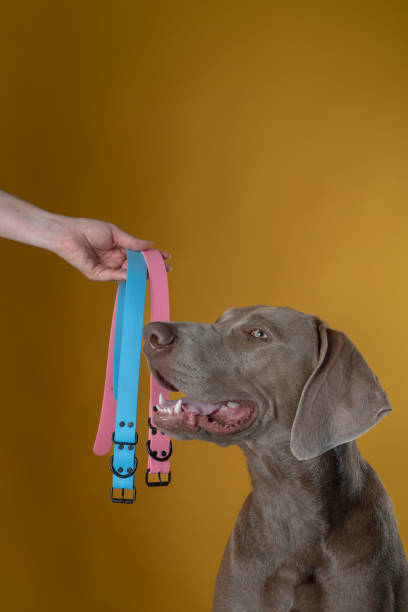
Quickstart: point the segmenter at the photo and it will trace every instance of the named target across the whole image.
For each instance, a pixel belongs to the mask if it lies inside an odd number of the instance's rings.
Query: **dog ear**
[[[340,444],[354,440],[369,430],[392,409],[386,393],[373,372],[357,349],[344,333],[328,328],[325,322],[318,321],[320,341],[319,359],[316,367],[304,386],[298,406],[291,433],[291,451],[297,459],[304,460],[316,457]]]

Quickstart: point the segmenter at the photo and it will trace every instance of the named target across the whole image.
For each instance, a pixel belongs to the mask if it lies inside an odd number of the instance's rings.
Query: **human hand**
[[[61,221],[61,234],[54,247],[53,251],[75,267],[91,280],[104,281],[121,281],[126,280],[127,268],[126,249],[139,250],[147,250],[152,248],[152,242],[139,239],[127,233],[115,225],[111,223],[93,219],[81,218],[59,217]],[[164,251],[160,251],[164,260],[168,259],[172,256]],[[167,271],[172,269],[167,262],[165,264]]]

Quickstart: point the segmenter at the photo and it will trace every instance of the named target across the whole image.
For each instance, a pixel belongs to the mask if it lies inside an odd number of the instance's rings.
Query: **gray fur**
[[[262,306],[228,309],[214,324],[177,322],[148,324],[144,330],[144,350],[153,375],[159,374],[188,397],[214,402],[232,399],[251,399],[259,404],[257,419],[246,430],[230,435],[217,436],[201,430],[193,437],[223,445],[237,444],[245,454],[253,488],[242,507],[227,545],[216,582],[212,612],[408,612],[408,569],[391,501],[376,473],[360,454],[355,439],[376,424],[391,408],[385,391],[357,349],[343,333],[330,329],[318,318],[289,308]],[[191,439],[193,435],[167,429],[168,434],[180,439]],[[259,339],[249,333],[254,329],[263,329],[269,337]]]

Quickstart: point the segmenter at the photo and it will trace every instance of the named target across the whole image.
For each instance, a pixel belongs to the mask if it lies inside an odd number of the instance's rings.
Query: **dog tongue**
[[[209,415],[222,406],[223,404],[222,402],[214,403],[210,403],[185,397],[186,398],[181,398],[184,409],[187,412],[203,415]]]

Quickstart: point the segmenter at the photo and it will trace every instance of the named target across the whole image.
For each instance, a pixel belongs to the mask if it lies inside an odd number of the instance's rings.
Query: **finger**
[[[105,266],[113,268],[120,268],[123,262],[126,261],[126,251],[118,247],[113,248],[107,255],[103,254],[101,259]]]
[[[125,281],[127,276],[127,269],[112,269],[106,268],[101,270],[97,276],[94,280],[103,281]]]
[[[124,260],[121,266],[121,270],[127,270],[128,266],[127,260],[128,259]],[[165,264],[166,269],[168,272],[173,270],[172,266],[170,266],[166,261]]]
[[[127,278],[127,262],[125,262],[120,269],[112,269],[106,268],[102,270],[94,277],[92,277],[92,280],[101,281],[125,281]],[[173,270],[173,269],[169,264],[165,263],[166,269],[169,272]]]
[[[116,244],[120,247],[125,249],[138,250],[148,250],[152,248],[153,242],[137,238],[129,234],[118,227],[113,225],[113,236]]]
[[[160,251],[160,252],[165,260],[170,258],[173,256],[169,253],[164,251]]]

